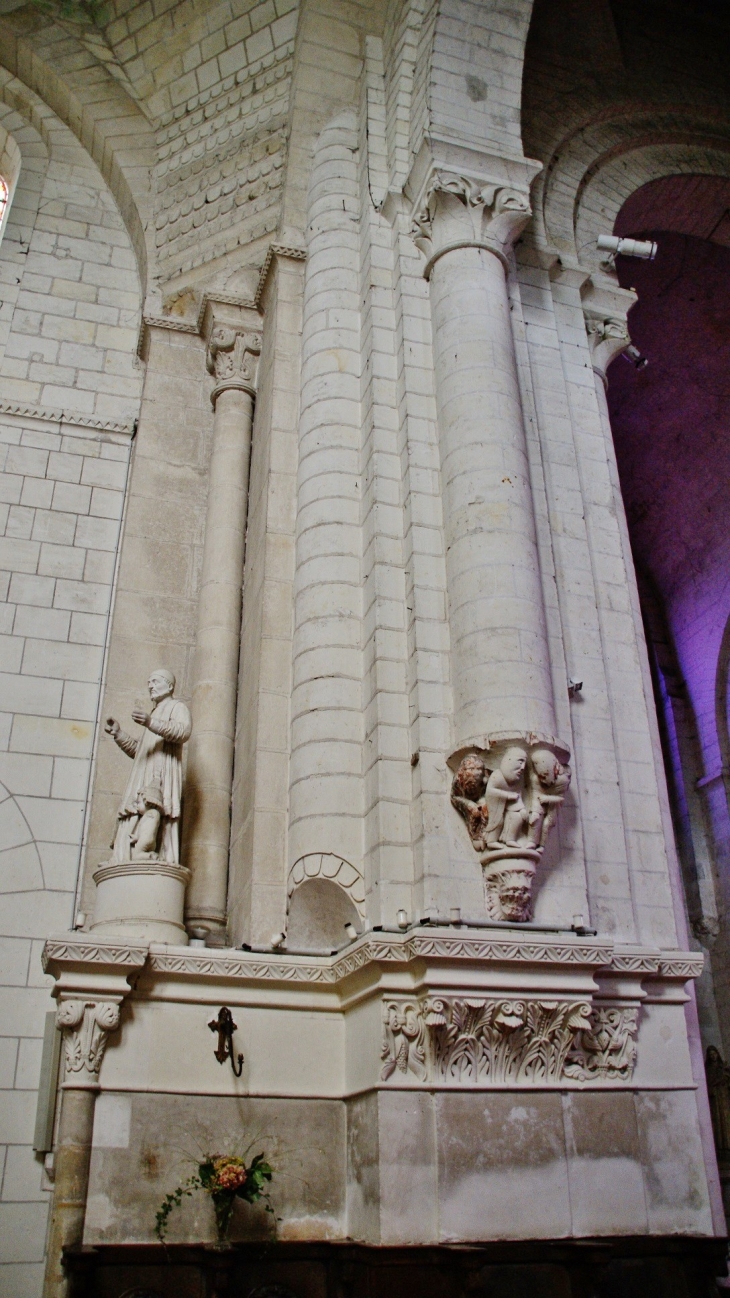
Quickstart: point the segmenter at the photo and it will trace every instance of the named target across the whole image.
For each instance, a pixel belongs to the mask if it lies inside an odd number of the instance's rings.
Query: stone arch
[[[711,175],[730,178],[730,135],[722,147],[676,142],[643,145],[603,160],[591,169],[576,197],[575,230],[577,256],[583,266],[598,265],[600,257],[595,246],[598,234],[613,231],[617,217],[628,197],[646,184],[670,175]]]
[[[730,809],[730,618],[729,616],[723,635],[718,656],[715,681],[715,714],[722,775]]]
[[[363,877],[359,870],[343,858],[333,853],[310,853],[300,858],[290,869],[287,888],[287,914],[289,910],[292,896],[295,890],[307,880],[324,879],[334,884],[347,894],[361,919],[365,920],[365,894]]]
[[[9,189],[8,203],[0,227],[1,259],[18,265],[18,274],[4,276],[3,297],[3,309],[0,313],[0,357],[4,354],[16,300],[21,287],[22,271],[25,265],[27,251],[36,220],[49,159],[48,145],[36,128],[4,100],[0,86],[0,172],[7,181]]]
[[[14,197],[0,251],[4,269],[3,309],[0,313],[0,353],[24,357],[31,347],[24,317],[15,309],[21,292],[39,293],[36,286],[24,278],[50,253],[67,258],[74,250],[76,233],[86,227],[84,236],[104,245],[107,262],[123,280],[124,288],[136,298],[126,303],[127,319],[119,312],[119,330],[103,344],[115,366],[113,384],[107,384],[101,368],[82,385],[85,394],[80,403],[81,413],[99,413],[124,422],[137,414],[142,378],[127,328],[142,307],[142,286],[138,278],[138,262],[115,196],[92,156],[69,128],[43,103],[18,91],[23,89],[15,79],[3,75],[0,68],[0,125],[13,136],[21,157]],[[38,406],[51,409],[58,405],[59,389],[69,390],[62,398],[64,410],[74,409],[75,382],[68,383],[68,370],[56,356],[45,356],[45,376],[39,387]],[[69,219],[78,221],[78,209],[87,209],[77,232],[52,224],[60,203],[77,213]],[[9,373],[4,390],[6,400],[23,399],[25,392]],[[43,231],[37,230],[39,214],[49,202],[51,222]],[[42,294],[37,295],[41,313],[54,315],[54,308]]]
[[[0,73],[0,97],[32,124],[47,144],[46,132],[55,117],[74,134],[103,176],[114,198],[134,249],[143,295],[150,292],[149,277],[155,265],[154,230],[149,179],[155,162],[155,145],[152,127],[125,89],[105,69],[100,82],[99,71],[102,65],[80,44],[70,37],[67,42],[77,51],[70,61],[74,88],[42,55],[40,48],[24,35],[8,34],[0,17],[0,33],[3,37]]]
[[[0,218],[0,239],[6,225],[21,167],[21,152],[16,140],[7,128],[2,122],[3,115],[0,111],[0,175],[7,189],[7,202]]]
[[[730,174],[730,133],[724,135],[712,118],[693,112],[660,116],[635,109],[605,121],[591,122],[563,140],[548,160],[543,175],[536,180],[533,196],[537,239],[569,260],[598,270],[601,259],[594,245],[598,234],[611,231],[619,211],[630,194],[651,180],[676,173]]]
[[[339,949],[346,941],[345,927],[350,925],[360,932],[365,924],[364,887],[362,875],[347,861],[334,853],[312,853],[300,858],[290,869],[287,892],[287,917],[286,921],[287,945],[289,949],[328,952]]]

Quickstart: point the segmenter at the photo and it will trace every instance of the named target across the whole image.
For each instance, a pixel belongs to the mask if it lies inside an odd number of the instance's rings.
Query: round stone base
[[[155,861],[105,863],[96,870],[93,876],[97,886],[92,931],[101,934],[112,934],[130,939],[181,945],[188,945],[188,937],[183,921],[185,890],[192,873],[184,866]]]

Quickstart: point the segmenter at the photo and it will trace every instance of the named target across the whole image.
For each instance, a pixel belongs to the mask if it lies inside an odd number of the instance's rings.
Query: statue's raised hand
[[[105,732],[115,738],[118,734],[120,730],[119,722],[113,717],[106,718],[105,727]]]

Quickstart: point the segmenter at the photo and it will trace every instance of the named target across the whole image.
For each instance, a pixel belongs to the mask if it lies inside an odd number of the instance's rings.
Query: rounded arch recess
[[[598,234],[612,232],[621,211],[628,199],[647,184],[674,175],[704,175],[730,179],[730,137],[725,148],[701,148],[681,142],[646,145],[609,159],[594,172],[577,199],[575,230],[577,255],[582,264],[599,263],[601,255],[595,250]]]
[[[150,124],[121,86],[106,73],[102,93],[88,94],[82,80],[72,88],[55,69],[45,62],[22,40],[15,45],[4,42],[0,69],[0,98],[37,132],[50,153],[50,134],[55,124],[68,130],[99,172],[112,196],[133,248],[143,297],[153,286],[150,281],[156,264],[149,178],[155,161],[154,137]],[[127,145],[131,136],[135,141],[134,164],[130,163]],[[28,55],[21,62],[21,53]]]
[[[298,859],[290,869],[287,888],[287,914],[289,914],[292,896],[296,889],[308,881],[318,879],[326,880],[336,885],[346,893],[354,906],[361,920],[365,920],[365,897],[363,876],[355,867],[339,855],[331,853],[310,853]]]

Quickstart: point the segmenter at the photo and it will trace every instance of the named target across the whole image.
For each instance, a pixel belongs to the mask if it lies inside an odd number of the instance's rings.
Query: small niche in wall
[[[361,924],[357,909],[347,892],[332,880],[320,877],[305,880],[295,888],[290,898],[287,931],[287,949],[327,953],[342,946],[346,942],[345,926],[350,923],[359,931]]]

